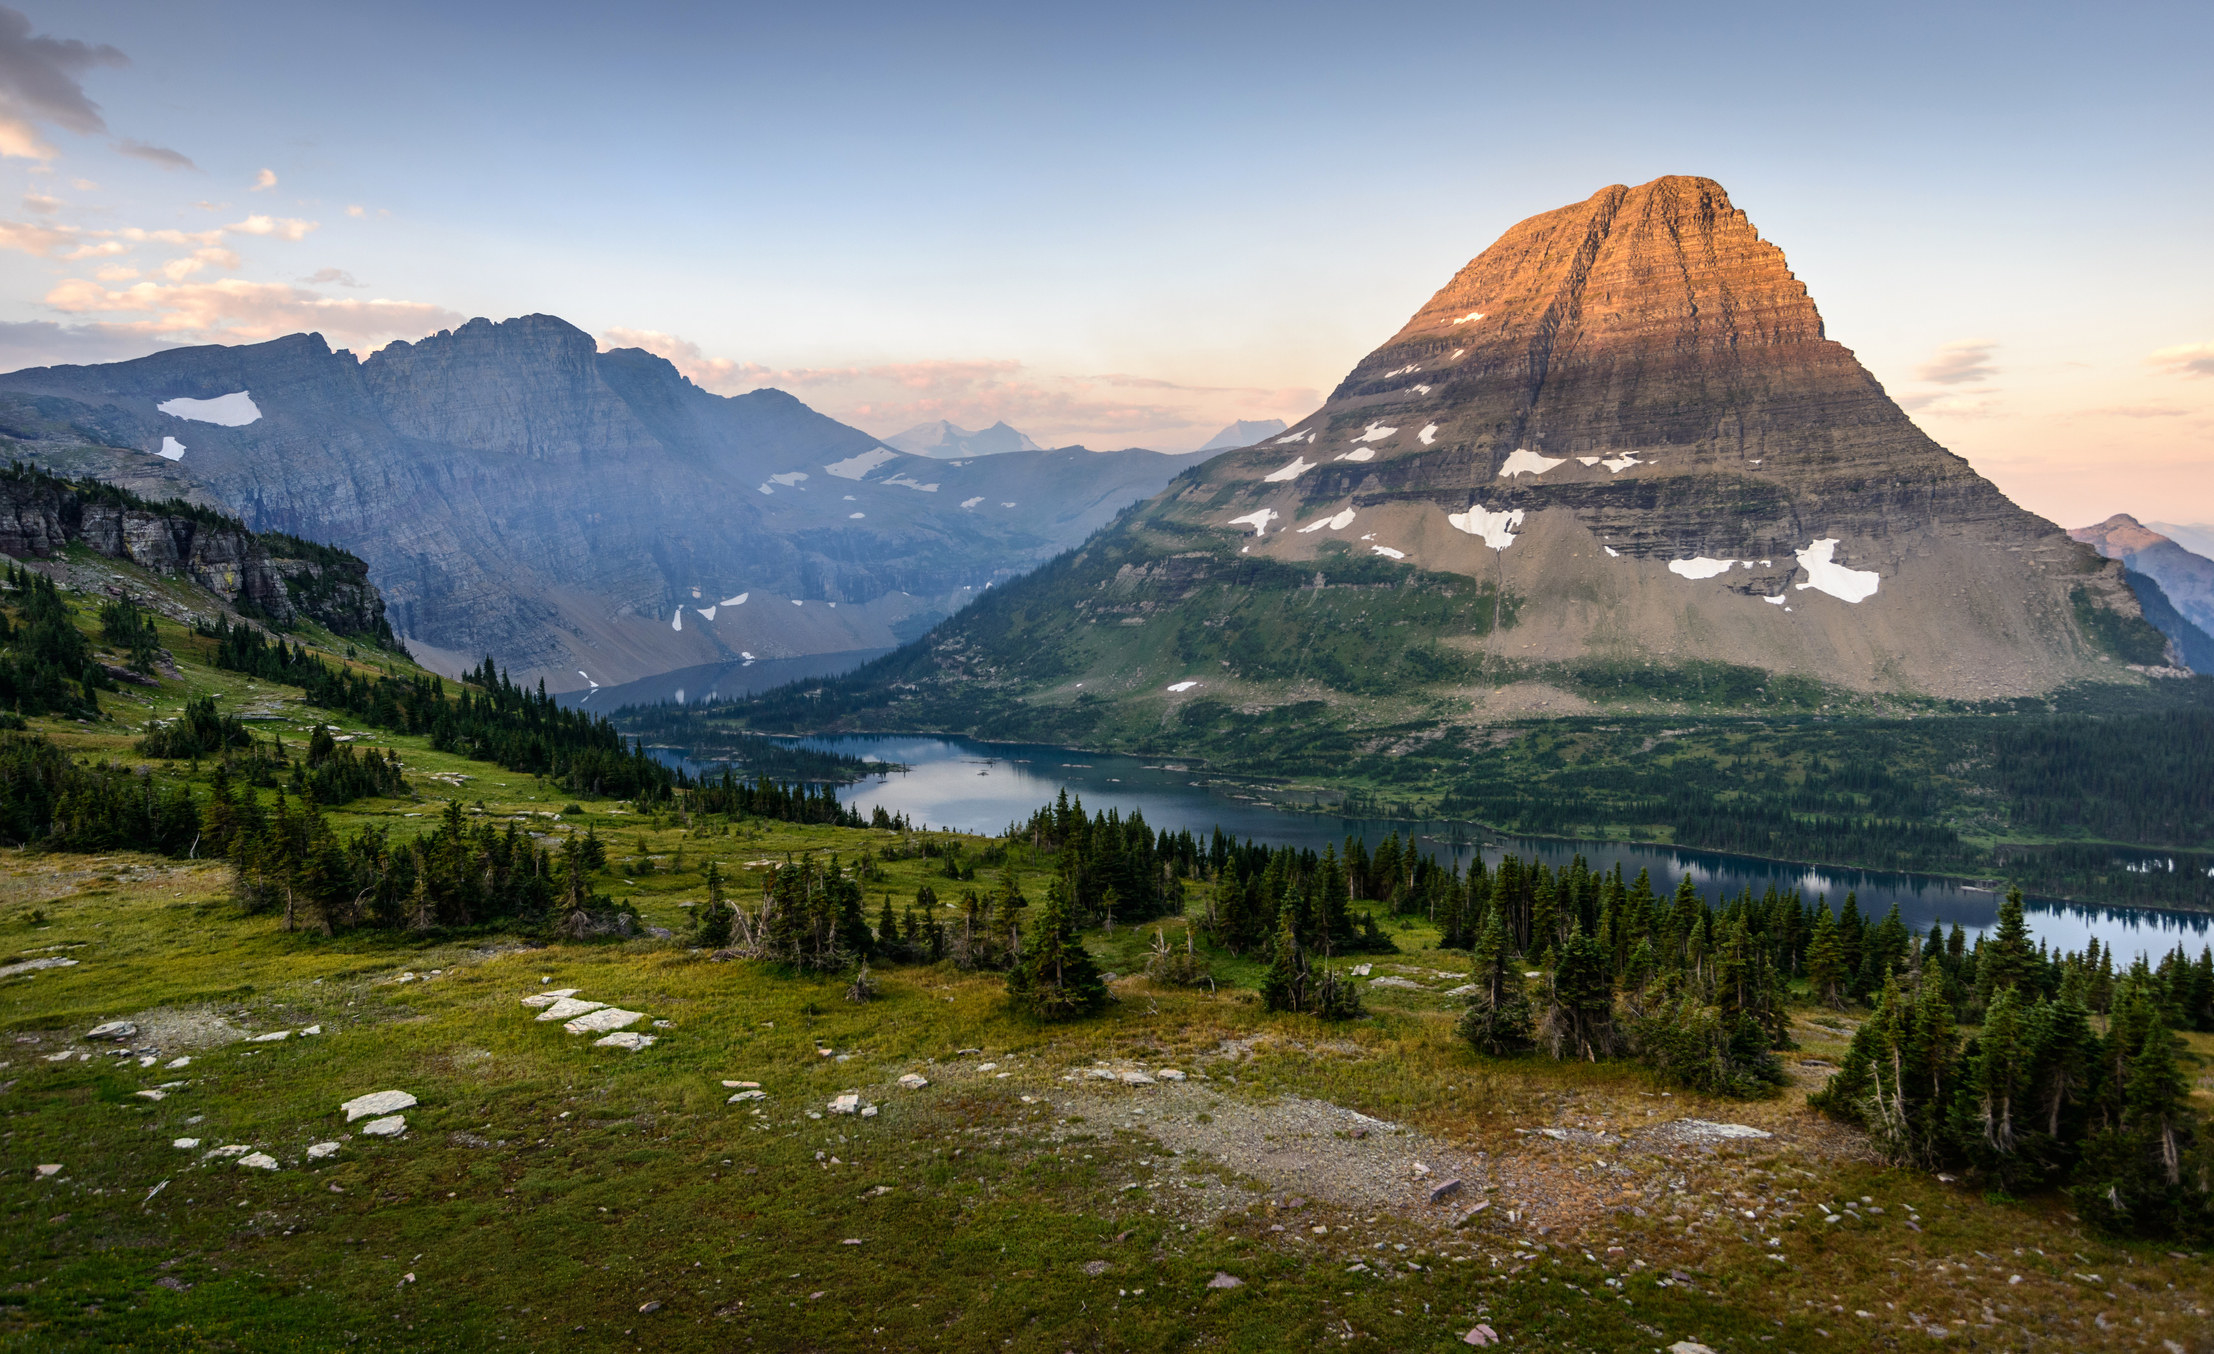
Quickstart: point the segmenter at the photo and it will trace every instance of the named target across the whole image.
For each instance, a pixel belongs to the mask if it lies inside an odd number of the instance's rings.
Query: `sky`
[[[251,342],[306,328],[358,353],[484,315],[557,314],[615,346],[646,346],[722,394],[773,384],[880,437],[938,417],[975,429],[1003,419],[1045,443],[1189,450],[1235,418],[1299,418],[1469,259],[1520,218],[1670,172],[1715,177],[1807,282],[1828,326],[1928,430],[2029,508],[2071,527],[2119,512],[2170,522],[2214,522],[2214,8],[2203,5],[1108,5],[289,4],[106,0],[0,8],[0,367],[124,358],[178,343]]]

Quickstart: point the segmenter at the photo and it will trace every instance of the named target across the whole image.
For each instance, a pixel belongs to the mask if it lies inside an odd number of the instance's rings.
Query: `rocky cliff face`
[[[235,520],[181,503],[154,504],[104,485],[74,485],[45,475],[20,471],[0,473],[0,553],[19,559],[48,559],[78,544],[104,556],[128,561],[155,573],[185,576],[244,612],[284,626],[309,618],[340,634],[381,642],[391,640],[380,595],[368,580],[366,564],[350,554],[282,536],[254,534]]]
[[[50,467],[135,484],[180,484],[239,514],[252,527],[338,543],[368,560],[398,628],[425,661],[457,670],[490,653],[519,678],[566,690],[712,662],[884,646],[1059,552],[1166,482],[1180,463],[1153,453],[1013,452],[981,464],[905,456],[775,390],[724,399],[689,384],[664,360],[634,349],[599,353],[591,337],[552,316],[531,316],[496,324],[483,320],[361,360],[306,334],[254,346],[186,348],[109,366],[33,369],[0,377],[0,424]],[[198,402],[242,395],[220,423]]]
[[[1228,452],[1189,472],[1062,569],[1025,581],[886,669],[909,690],[1020,692],[1040,706],[1112,700],[1160,709],[1163,721],[1208,700],[1251,711],[1300,698],[1336,702],[1361,719],[1364,701],[1400,699],[1394,718],[1439,712],[1470,719],[1583,709],[1721,688],[1768,700],[1782,690],[1971,700],[2036,696],[2076,682],[2145,681],[2127,669],[2162,666],[2164,648],[2117,567],[2022,508],[1916,428],[1845,348],[1828,338],[1808,291],[1715,182],[1671,176],[1634,188],[1617,186],[1517,225],[1469,264],[1349,374],[1320,410],[1258,447]]]

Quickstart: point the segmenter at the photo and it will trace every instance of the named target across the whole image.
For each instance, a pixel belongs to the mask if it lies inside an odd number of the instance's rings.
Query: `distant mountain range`
[[[1221,430],[1199,448],[1201,452],[1240,448],[1256,444],[1264,439],[1284,432],[1287,426],[1283,420],[1277,419],[1260,420],[1239,420]]]
[[[590,335],[553,316],[531,315],[497,324],[483,319],[361,359],[306,333],[249,346],[188,346],[121,363],[28,369],[0,376],[0,431],[17,454],[54,473],[95,476],[155,499],[178,497],[238,514],[249,526],[342,546],[367,560],[395,627],[428,665],[456,672],[490,653],[518,679],[571,690],[706,664],[892,646],[1080,541],[1190,463],[1152,451],[1010,450],[973,465],[904,454],[773,389],[725,399],[690,384],[665,360],[635,348],[599,353]]]
[[[1217,454],[1069,556],[1015,583],[825,693],[816,708],[853,726],[914,727],[1153,748],[1204,746],[1216,729],[1277,730],[1315,751],[1440,736],[1452,725],[1606,709],[1789,708],[2042,698],[2070,687],[2139,687],[2175,671],[2181,654],[2149,620],[2123,568],[2028,512],[1919,430],[1825,325],[1785,258],[1710,179],[1673,177],[1618,187],[1521,222],[1466,266],[1345,378],[1321,409],[1260,446]]]
[[[2168,537],[2199,556],[2214,559],[2214,524],[2177,524],[2154,521],[2145,523],[2147,527]]]
[[[1031,438],[1001,421],[982,431],[965,430],[947,421],[941,420],[916,425],[883,440],[885,445],[906,453],[938,459],[956,459],[1043,450]]]
[[[2149,580],[2160,598],[2143,597],[2149,618],[2173,639],[2194,671],[2214,674],[2214,561],[2188,549],[2171,536],[2148,528],[2127,514],[2117,514],[2096,525],[2070,531],[2072,538],[2093,546],[2106,558],[2119,561],[2130,571],[2133,585],[2146,592],[2139,580]],[[2182,623],[2168,621],[2162,610],[2167,607]]]

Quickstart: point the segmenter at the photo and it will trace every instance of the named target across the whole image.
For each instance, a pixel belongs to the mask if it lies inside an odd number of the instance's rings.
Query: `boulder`
[[[134,1022],[120,1020],[107,1022],[97,1025],[87,1032],[85,1038],[97,1040],[112,1040],[121,1041],[129,1039],[137,1034],[138,1028]]]
[[[616,1031],[594,1041],[594,1046],[619,1048],[629,1051],[638,1051],[651,1046],[658,1040],[656,1036],[630,1031]]]
[[[750,1089],[737,1092],[727,1099],[726,1104],[733,1104],[767,1099],[766,1093],[759,1089]]]
[[[360,1131],[366,1136],[392,1137],[403,1134],[406,1127],[404,1116],[397,1114],[375,1119],[364,1125]]]
[[[363,1117],[393,1114],[414,1107],[418,1102],[416,1096],[402,1091],[388,1090],[368,1094],[342,1103],[340,1108],[349,1123]]]
[[[1433,1187],[1429,1192],[1428,1201],[1434,1205],[1460,1193],[1462,1189],[1462,1182],[1458,1177],[1443,1182]]]
[[[200,1145],[201,1139],[189,1137],[181,1137],[173,1140],[172,1147],[178,1149],[195,1149]]]
[[[521,999],[521,1004],[534,1008],[544,1008],[564,999],[575,996],[581,989],[565,988],[536,993]]]
[[[341,1149],[341,1143],[334,1141],[326,1141],[310,1145],[307,1150],[307,1157],[311,1160],[321,1160],[336,1154]]]
[[[1244,1286],[1243,1281],[1225,1272],[1218,1271],[1206,1286],[1210,1289],[1232,1289]]]
[[[901,1076],[898,1080],[898,1084],[909,1090],[917,1090],[925,1088],[930,1084],[927,1079],[916,1073],[909,1073]]]
[[[828,1105],[829,1112],[839,1114],[857,1114],[860,1108],[860,1099],[857,1092],[846,1092],[835,1097]]]
[[[273,1158],[264,1153],[256,1152],[239,1158],[237,1164],[243,1168],[253,1168],[273,1171],[279,1169],[279,1163]]]

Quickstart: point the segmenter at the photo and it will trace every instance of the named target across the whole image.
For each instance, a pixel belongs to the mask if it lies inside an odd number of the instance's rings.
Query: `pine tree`
[[[1108,994],[1102,977],[1072,926],[1068,890],[1059,876],[1049,885],[1045,909],[1025,939],[1023,957],[1008,974],[1009,993],[1018,1009],[1038,1019],[1055,1020],[1068,1019],[1093,1013],[1106,1003]]]
[[[1614,1047],[1613,988],[1604,953],[1596,940],[1577,926],[1561,949],[1552,973],[1549,1005],[1543,1033],[1549,1051],[1555,1059],[1576,1059],[1593,1062],[1611,1055]]]
[[[1845,952],[1836,922],[1825,902],[1819,906],[1807,952],[1807,974],[1812,994],[1817,1001],[1841,1010],[1844,1003],[1846,974]]]
[[[1349,891],[1333,845],[1327,845],[1319,869],[1316,903],[1315,946],[1324,957],[1352,952],[1359,940],[1348,911]]]
[[[2012,989],[2005,989],[1991,1002],[1978,1037],[1965,1050],[1953,1131],[1968,1158],[2007,1189],[2019,1188],[2040,1173],[2042,1163],[2037,1156],[2023,1153],[2026,1138],[2035,1128],[2033,1101],[2035,1049],[2023,1003]]]
[[[1459,1034],[1481,1052],[1496,1056],[1507,1056],[1528,1051],[1532,1047],[1530,1007],[1524,992],[1524,980],[1509,951],[1506,929],[1498,908],[1488,908],[1473,948],[1473,984],[1478,988],[1458,1026]]]
[[[1263,978],[1262,995],[1265,1009],[1272,1012],[1302,1010],[1306,995],[1307,967],[1291,908],[1283,910],[1270,965]]]
[[[1985,1006],[1998,991],[2020,988],[2031,979],[2036,959],[2025,917],[2023,896],[2020,888],[2011,888],[2001,907],[1996,926],[1983,951],[1976,988],[1978,1003]]]
[[[2087,1138],[2069,1192],[2080,1214],[2111,1232],[2152,1236],[2203,1237],[2214,1233],[2214,1194],[2210,1196],[2198,1117],[2189,1104],[2189,1083],[2178,1065],[2178,1040],[2156,1016],[2148,1020],[2120,1065],[2124,1068],[2118,1119]]]

